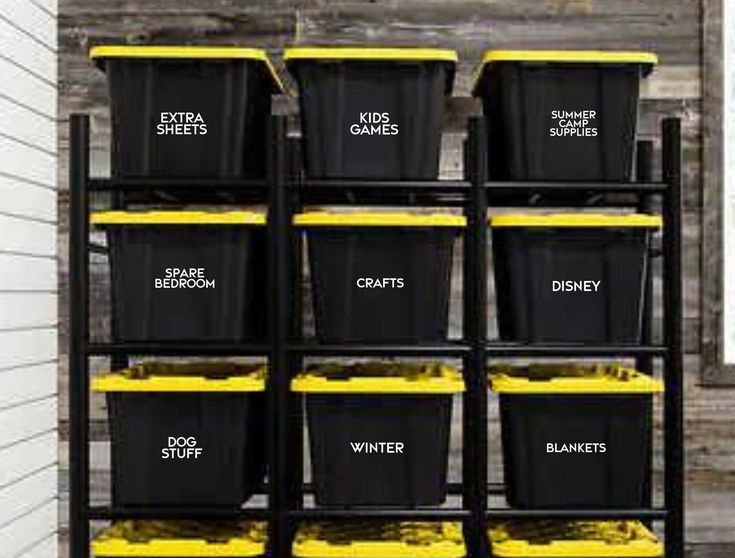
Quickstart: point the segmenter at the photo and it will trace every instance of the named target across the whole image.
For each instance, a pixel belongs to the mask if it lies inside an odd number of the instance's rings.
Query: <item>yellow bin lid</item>
[[[302,213],[294,216],[294,225],[301,227],[446,227],[461,228],[466,226],[466,220],[464,216],[445,213],[422,214],[418,213],[364,212],[332,212],[321,211]]]
[[[638,214],[607,214],[581,213],[543,214],[508,214],[496,215],[489,218],[490,225],[494,228],[508,227],[531,228],[542,228],[547,227],[556,228],[644,228],[657,229],[662,227],[662,219],[660,215]]]
[[[90,58],[96,61],[99,67],[104,69],[103,60],[112,58],[133,59],[199,60],[250,60],[264,64],[271,79],[274,92],[281,93],[285,91],[283,84],[265,50],[232,46],[210,46],[172,45],[168,46],[150,45],[101,45],[92,48],[89,53]]]
[[[569,395],[580,394],[639,394],[664,392],[664,382],[619,364],[599,364],[593,365],[571,364],[533,364],[525,366],[500,365],[491,367],[489,371],[489,378],[492,391],[503,394],[565,394]]]
[[[244,364],[228,362],[188,363],[173,363],[145,362],[120,371],[107,373],[93,378],[91,384],[92,390],[96,392],[264,392],[267,372],[264,364]]]
[[[306,62],[340,63],[345,61],[358,62],[384,62],[407,63],[438,62],[447,64],[451,66],[447,79],[445,90],[446,95],[450,93],[453,85],[455,68],[458,61],[458,55],[456,51],[448,49],[428,48],[384,47],[314,47],[305,46],[288,48],[284,52],[283,59],[288,69],[293,72],[299,63]]]
[[[456,51],[448,49],[425,48],[387,47],[293,47],[285,50],[283,58],[286,63],[298,60],[328,60],[337,62],[347,60],[412,61],[424,61],[458,63],[458,55]]]
[[[417,364],[382,362],[366,362],[349,365],[334,363],[325,363],[311,367],[294,378],[291,383],[291,391],[309,393],[390,394],[450,394],[464,392],[465,386],[461,373],[455,368],[442,364]]]
[[[91,223],[98,226],[113,225],[252,225],[261,226],[266,224],[267,217],[264,212],[244,211],[103,211],[91,213]]]
[[[581,50],[489,50],[484,53],[482,61],[475,73],[473,95],[481,95],[479,87],[485,75],[487,68],[493,64],[502,63],[568,64],[609,65],[637,65],[642,67],[643,75],[648,76],[659,61],[658,57],[655,53],[638,51],[615,51]]]
[[[234,558],[257,557],[264,555],[267,532],[265,523],[227,521],[205,522],[189,521],[129,520],[116,523],[111,527],[100,534],[91,545],[94,556],[119,558],[136,557],[186,558],[197,557],[227,557]]]
[[[545,520],[541,521],[508,521],[491,524],[488,529],[488,536],[491,543],[493,556],[500,558],[603,558],[614,557],[637,558],[641,557],[658,558],[663,557],[663,545],[651,531],[638,521],[578,521]]]
[[[293,555],[299,558],[414,558],[418,557],[433,558],[464,558],[466,553],[461,524],[453,522],[351,522],[332,522],[306,523],[298,531],[292,547]]]

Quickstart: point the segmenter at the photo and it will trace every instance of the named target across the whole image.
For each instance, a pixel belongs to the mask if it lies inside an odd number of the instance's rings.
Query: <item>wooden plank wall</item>
[[[0,411],[0,554],[12,558],[55,557],[57,553],[58,442],[57,437],[57,350],[58,294],[56,257],[57,203],[57,135],[56,120],[57,88],[56,5],[53,0],[7,0],[0,4],[0,231]]]
[[[456,176],[461,172],[459,150],[465,117],[479,112],[478,104],[469,97],[472,71],[486,48],[588,48],[653,50],[659,54],[662,64],[644,88],[641,115],[641,136],[656,140],[656,160],[659,161],[658,124],[664,116],[681,116],[684,124],[686,341],[691,389],[689,416],[698,435],[694,451],[697,470],[735,473],[735,463],[725,447],[715,450],[721,458],[712,460],[705,457],[724,428],[734,427],[717,410],[733,401],[732,392],[710,392],[699,388],[700,314],[700,258],[702,190],[701,153],[701,59],[702,9],[700,0],[320,0],[256,0],[245,2],[234,0],[191,0],[184,3],[171,0],[60,0],[60,105],[62,124],[60,129],[61,183],[65,188],[66,130],[63,124],[71,111],[83,111],[92,114],[93,170],[105,174],[108,170],[109,125],[104,78],[85,57],[88,46],[104,42],[159,43],[241,44],[268,48],[280,67],[279,52],[289,44],[424,45],[444,46],[457,49],[461,57],[454,98],[448,106],[442,168],[443,176]],[[100,262],[95,291],[101,310],[94,315],[93,323],[103,332],[107,326],[104,264]],[[293,101],[280,100],[279,111],[294,111]],[[62,255],[61,285],[65,285],[65,259]],[[67,201],[62,197],[62,216]],[[61,236],[67,232],[62,222]]]

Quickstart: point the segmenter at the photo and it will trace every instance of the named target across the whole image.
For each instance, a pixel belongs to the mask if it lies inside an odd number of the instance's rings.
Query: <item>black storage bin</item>
[[[502,339],[521,342],[574,342],[631,344],[640,342],[646,276],[650,271],[649,249],[651,234],[662,225],[660,217],[649,215],[601,215],[580,213],[549,215],[499,215],[491,218],[499,333]]]
[[[650,497],[652,418],[652,394],[664,390],[661,382],[618,365],[578,366],[563,365],[534,365],[516,368],[499,367],[491,371],[492,391],[499,393],[506,492],[509,505],[520,508],[646,508]]]
[[[93,391],[106,393],[109,416],[112,463],[112,496],[114,505],[120,507],[165,506],[214,507],[238,508],[253,494],[263,480],[266,468],[265,369],[260,365],[242,365],[230,363],[165,364],[148,362],[123,371],[94,378],[92,385]]]
[[[440,365],[414,365],[390,363],[364,363],[352,365],[327,364],[314,367],[293,380],[292,391],[305,393],[316,504],[327,506],[407,506],[440,505],[445,499],[452,406],[452,394],[462,392],[464,384],[459,371]]]
[[[665,548],[656,535],[639,521],[534,520],[495,521],[487,527],[492,558],[663,558]]]
[[[442,125],[445,98],[451,93],[457,54],[450,50],[403,48],[292,48],[285,51],[284,58],[287,67],[295,77],[300,89],[300,105],[306,170],[309,177],[316,178],[407,179],[435,179],[438,174]]]
[[[292,555],[296,558],[389,558],[397,557],[410,558],[465,558],[467,554],[461,522],[430,522],[410,521],[402,522],[378,520],[366,521],[351,520],[335,522],[311,522],[302,524],[297,531],[292,547]]]
[[[632,179],[638,111],[640,80],[650,74],[658,58],[651,53],[629,52],[555,51],[489,51],[485,55],[474,89],[474,95],[482,98],[488,129],[489,176],[493,180],[509,180],[628,181]]]
[[[282,86],[264,51],[246,48],[223,47],[141,46],[100,46],[92,49],[90,55],[107,76],[112,126],[111,164],[113,176],[126,178],[147,177],[232,178],[264,176],[266,156],[266,124],[271,111],[271,94],[282,92]]]
[[[123,341],[255,341],[264,339],[267,331],[266,284],[267,279],[265,214],[249,212],[211,212],[169,211],[131,212],[113,211],[92,214],[92,223],[106,229],[108,239],[112,289],[112,334],[115,339]]]
[[[362,213],[325,213],[316,212],[297,215],[294,224],[305,228],[307,237],[316,333],[321,342],[424,342],[444,340],[447,336],[453,248],[460,229],[467,223],[464,217],[446,214]]]
[[[92,545],[92,555],[98,558],[120,558],[134,556],[142,558],[197,558],[202,557],[259,558],[264,556],[267,539],[267,527],[266,523],[228,520],[202,521],[180,520],[176,521],[126,520],[116,522],[97,536]]]

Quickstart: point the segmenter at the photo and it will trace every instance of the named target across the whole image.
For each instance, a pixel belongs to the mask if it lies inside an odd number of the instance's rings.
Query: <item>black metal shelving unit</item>
[[[70,558],[90,558],[90,522],[126,518],[201,518],[241,517],[269,521],[269,557],[288,558],[295,526],[302,520],[341,519],[463,520],[469,558],[489,557],[484,528],[488,519],[526,518],[635,519],[664,522],[666,558],[684,558],[682,294],[681,271],[681,167],[680,121],[669,118],[662,123],[662,181],[652,181],[652,144],[639,142],[637,183],[542,183],[487,182],[485,125],[480,118],[470,119],[465,147],[465,181],[414,181],[304,180],[299,173],[294,141],[287,139],[285,117],[270,119],[268,177],[263,180],[232,180],[92,179],[89,175],[89,121],[86,115],[73,115],[70,126],[70,180],[71,202],[70,233]],[[109,356],[113,367],[125,366],[130,356],[263,356],[269,364],[269,480],[263,491],[269,497],[267,506],[237,510],[179,508],[124,510],[90,505],[89,472],[89,358]],[[270,316],[269,342],[262,344],[97,343],[89,338],[89,254],[104,253],[104,248],[90,243],[89,212],[92,193],[165,191],[169,199],[199,193],[204,187],[220,196],[223,204],[259,203],[268,205]],[[488,484],[487,363],[494,359],[539,357],[600,358],[632,358],[641,371],[653,373],[655,360],[661,361],[666,389],[664,397],[665,451],[664,507],[630,510],[520,510],[488,507],[488,495],[502,493],[502,486]],[[560,191],[595,192],[599,205],[653,211],[659,206],[664,218],[663,245],[652,254],[663,259],[664,343],[655,345],[652,338],[652,280],[648,282],[642,344],[633,346],[523,345],[487,340],[487,212],[489,207],[550,207],[547,195]],[[467,387],[463,402],[462,482],[450,484],[449,492],[461,495],[461,507],[393,509],[356,508],[344,509],[304,508],[304,496],[312,487],[303,481],[303,413],[300,397],[290,392],[290,380],[306,357],[335,357],[341,356],[461,358]],[[428,345],[321,345],[302,337],[300,233],[292,227],[292,215],[307,205],[345,205],[345,192],[354,205],[461,207],[469,222],[464,232],[463,290],[463,339]]]

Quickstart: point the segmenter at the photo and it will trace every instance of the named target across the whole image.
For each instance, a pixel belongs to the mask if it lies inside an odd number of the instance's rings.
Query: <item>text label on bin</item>
[[[596,111],[592,110],[571,111],[561,110],[555,110],[550,113],[553,125],[550,129],[550,137],[596,137],[598,134],[598,130],[595,124],[597,115]]]
[[[154,287],[157,289],[214,289],[216,285],[215,279],[208,279],[206,276],[205,268],[166,268],[164,272],[164,278],[154,278]]]
[[[179,459],[184,460],[197,459],[202,455],[203,451],[202,447],[197,447],[197,441],[195,437],[169,436],[167,441],[168,447],[162,449],[162,459]]]
[[[607,448],[605,443],[588,442],[576,443],[552,443],[550,442],[546,444],[546,453],[606,453]]]
[[[602,281],[587,280],[573,281],[570,280],[564,281],[552,280],[552,292],[598,292]]]
[[[358,288],[375,288],[379,289],[390,288],[395,288],[400,289],[404,288],[405,283],[403,278],[393,278],[395,277],[379,278],[361,277],[357,279],[356,284]]]
[[[351,135],[366,136],[393,136],[398,135],[399,131],[398,124],[392,124],[390,120],[390,114],[386,112],[381,113],[377,112],[360,112],[357,123],[351,124],[350,129]]]
[[[201,114],[192,112],[161,112],[156,129],[157,135],[207,135],[207,126]]]
[[[352,448],[354,453],[375,453],[392,454],[403,453],[404,447],[404,443],[400,442],[350,442]]]

